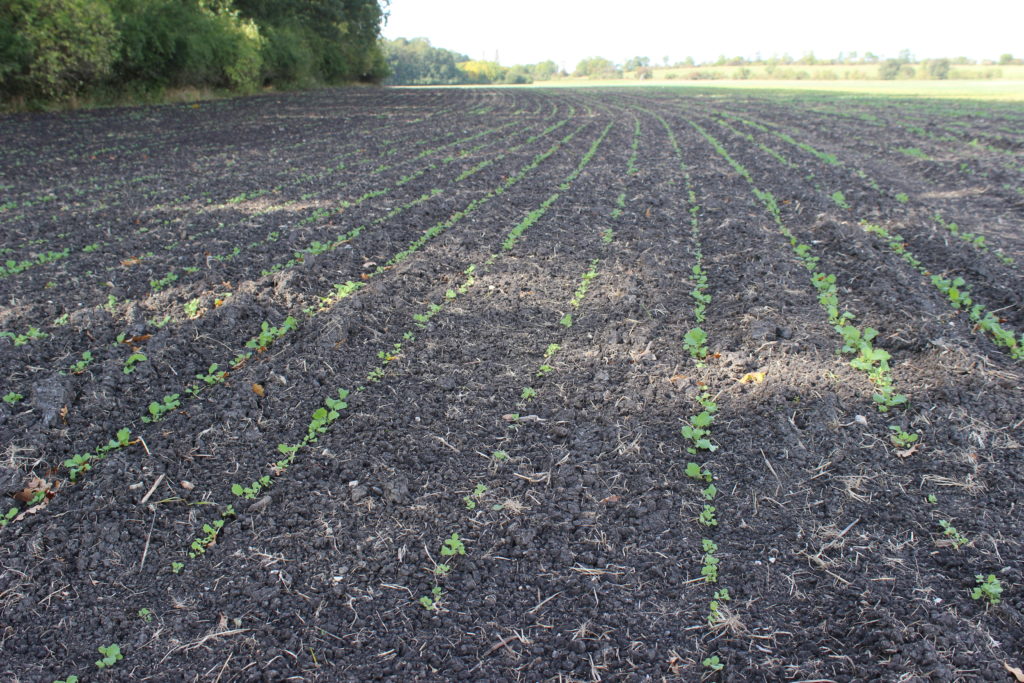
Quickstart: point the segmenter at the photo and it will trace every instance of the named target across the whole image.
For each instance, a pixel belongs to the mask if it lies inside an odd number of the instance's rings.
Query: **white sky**
[[[470,59],[494,59],[496,52],[501,64],[534,63],[551,58],[569,71],[584,57],[601,56],[620,64],[632,56],[646,56],[658,64],[667,55],[672,63],[691,55],[698,61],[713,61],[721,54],[751,58],[787,54],[797,58],[812,50],[817,58],[834,58],[841,52],[872,52],[884,58],[897,56],[902,49],[909,49],[916,58],[966,56],[973,59],[996,59],[1005,52],[1024,58],[1024,0],[1007,0],[977,4],[944,0],[849,0],[835,4],[824,0],[706,0],[700,4],[683,0],[639,0],[604,3],[594,0],[390,0],[390,17],[382,32],[387,39],[427,37],[433,45],[469,55]]]

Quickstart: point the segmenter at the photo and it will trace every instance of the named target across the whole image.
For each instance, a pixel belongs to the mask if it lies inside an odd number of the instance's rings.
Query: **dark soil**
[[[954,278],[1024,344],[1024,111],[1019,105],[755,95],[691,90],[355,89],[257,97],[205,104],[4,117],[0,124],[0,364],[0,495],[0,680],[49,683],[76,674],[81,681],[654,680],[1007,681],[1024,662],[1024,373],[1020,364],[931,283],[930,274]],[[753,188],[777,199],[782,223],[820,259],[816,270],[835,275],[840,306],[877,333],[907,406],[880,413],[867,375],[851,366],[810,278]],[[707,361],[699,364],[682,345],[695,320],[693,264],[707,271]],[[680,428],[700,411],[702,394],[716,401],[710,448],[690,454]],[[863,227],[865,221],[899,235],[924,275]],[[707,469],[717,490],[710,503],[686,469],[691,461]],[[997,600],[972,599],[972,591],[991,574],[1003,589]],[[709,545],[717,546],[717,583],[701,575]],[[114,644],[124,659],[99,669],[100,648]],[[917,444],[894,445],[890,425],[920,436]]]

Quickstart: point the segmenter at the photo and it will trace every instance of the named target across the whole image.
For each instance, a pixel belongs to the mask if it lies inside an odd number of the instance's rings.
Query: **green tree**
[[[592,78],[621,78],[622,74],[610,60],[600,57],[590,57],[579,62],[573,75],[578,76]]]
[[[531,72],[534,80],[544,81],[553,79],[558,71],[558,66],[553,60],[547,60],[532,66]]]
[[[647,57],[636,56],[626,61],[623,67],[625,71],[634,71],[641,67],[648,67],[650,64],[650,59]]]
[[[5,0],[0,6],[0,91],[6,96],[20,96],[32,99],[62,99],[100,81],[109,73],[117,54],[118,34],[109,5],[101,0]]]
[[[948,79],[950,68],[950,59],[939,59],[927,60],[924,64],[924,68],[928,78],[943,80]]]
[[[457,67],[457,63],[469,61],[468,57],[442,48],[433,47],[427,39],[421,38],[410,40],[398,38],[391,41],[382,41],[382,49],[391,73],[386,82],[401,85],[446,85],[468,83],[468,75]]]

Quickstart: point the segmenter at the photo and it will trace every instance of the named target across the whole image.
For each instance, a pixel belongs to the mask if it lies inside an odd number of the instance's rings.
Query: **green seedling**
[[[69,313],[64,313],[59,316],[55,318],[52,324],[55,326],[66,326],[69,322]]]
[[[261,332],[255,337],[246,342],[245,346],[258,352],[264,351],[275,341],[290,332],[298,329],[298,321],[293,317],[290,316],[285,319],[280,327],[273,327],[266,321],[261,322]]]
[[[470,495],[462,497],[467,509],[472,510],[476,508],[479,500],[486,492],[488,490],[486,486],[482,484],[478,484]]]
[[[123,371],[124,374],[131,374],[136,370],[136,366],[141,362],[145,362],[149,358],[143,352],[137,352],[130,355],[124,362]]]
[[[220,518],[203,525],[202,530],[204,535],[193,540],[190,545],[189,557],[194,558],[204,554],[210,546],[214,545],[220,532],[228,519],[236,516],[236,513],[232,505],[227,505]]]
[[[83,373],[93,359],[93,355],[91,351],[86,350],[82,354],[81,360],[77,361],[70,366],[69,371],[73,374],[77,375]]]
[[[701,466],[696,463],[691,462],[687,464],[685,471],[686,476],[699,481],[704,481],[708,483],[712,483],[712,474],[709,470],[701,468]]]
[[[554,368],[550,365],[546,364],[541,364],[538,368],[536,375],[538,377],[542,377],[549,373],[553,372]]]
[[[171,563],[171,567],[172,573],[177,574],[181,572],[184,567],[184,563],[176,561]]]
[[[702,660],[702,666],[712,671],[716,672],[720,671],[724,668],[724,664],[720,660],[719,656],[715,655],[706,658]]]
[[[937,496],[934,494],[928,494],[926,497],[926,501],[930,504],[937,504]]]
[[[712,483],[702,490],[701,492],[706,501],[710,501],[714,500],[717,494],[717,487]]]
[[[557,343],[549,344],[544,353],[544,359],[547,359],[551,357],[560,350],[561,346]]]
[[[904,204],[909,202],[909,196],[905,193],[897,193],[894,198],[899,202]]]
[[[892,432],[890,439],[891,443],[898,448],[906,449],[919,440],[919,434],[905,432],[902,428],[897,425],[892,425],[888,427]]]
[[[705,504],[702,509],[702,510],[698,516],[698,522],[706,526],[717,526],[718,522],[715,516],[716,508],[709,504]]]
[[[849,209],[850,206],[845,197],[842,191],[837,191],[831,194],[831,198],[835,204],[844,209]]]
[[[184,312],[189,319],[194,319],[199,317],[200,313],[200,298],[193,298],[183,305]]]
[[[202,373],[196,374],[195,378],[204,382],[208,385],[212,385],[224,382],[228,372],[219,370],[219,364],[214,363],[210,365],[207,373]]]
[[[706,344],[708,337],[706,333],[699,327],[695,327],[687,332],[684,336],[683,343],[684,348],[689,352],[691,356],[699,361],[705,359],[708,354],[708,348]]]
[[[64,461],[63,465],[67,468],[70,481],[75,482],[82,472],[90,471],[94,462],[106,458],[110,452],[127,446],[130,442],[131,434],[129,429],[123,428],[116,433],[116,438],[109,440],[107,444],[99,447],[91,453],[77,454]]]
[[[155,423],[164,417],[165,414],[181,406],[180,405],[179,394],[172,394],[163,396],[162,402],[152,401],[148,406],[149,416],[142,416],[142,421],[146,423]]]
[[[537,396],[537,391],[530,387],[523,387],[520,397],[523,401],[527,401],[532,399]]]
[[[708,428],[712,423],[714,418],[708,410],[691,417],[689,424],[685,425],[681,428],[681,435],[692,443],[687,447],[687,451],[692,454],[696,454],[700,450],[713,451],[717,450],[717,446],[712,443],[709,438],[710,432]]]
[[[263,490],[270,487],[272,478],[268,475],[264,475],[254,482],[248,487],[244,487],[236,483],[232,485],[231,490],[234,495],[248,499],[253,499]]]
[[[950,539],[955,549],[959,549],[960,547],[969,543],[969,539],[962,534],[959,530],[946,520],[940,520],[938,523],[943,530],[943,534]]]
[[[423,596],[419,598],[419,602],[425,609],[432,610],[436,610],[438,602],[440,601],[442,594],[442,590],[440,586],[434,586],[431,590],[431,594],[428,596]]]
[[[9,405],[13,405],[23,400],[25,398],[22,394],[11,391],[2,397],[3,402]]]
[[[464,543],[463,543],[458,534],[453,532],[451,536],[446,540],[440,550],[441,555],[449,557],[466,554]]]
[[[572,327],[573,323],[573,317],[571,313],[567,313],[559,320],[560,324],[567,328]]]
[[[713,598],[709,604],[709,610],[707,620],[710,627],[723,620],[721,610],[723,603],[732,600],[727,587],[714,592]]]
[[[972,600],[985,600],[992,606],[999,604],[1001,600],[1001,594],[1003,589],[1000,580],[993,574],[988,574],[987,577],[981,574],[976,574],[976,581],[979,585],[973,589],[971,593]]]
[[[31,341],[48,337],[47,333],[41,331],[35,327],[29,327],[25,333],[17,334],[10,332],[0,332],[0,337],[6,337],[11,339],[14,346],[22,346],[27,344]]]
[[[707,583],[716,583],[718,578],[718,568],[719,560],[715,555],[718,549],[717,543],[709,539],[702,539],[702,548],[704,552],[703,563],[701,574]]]
[[[122,660],[123,658],[119,645],[115,643],[108,646],[100,646],[97,651],[102,655],[101,659],[95,662],[96,667],[100,669],[108,668],[114,666],[117,662]]]
[[[155,280],[150,281],[151,288],[154,293],[158,292],[166,288],[176,281],[178,280],[178,275],[172,271],[163,277]]]
[[[154,617],[152,611],[145,607],[138,610],[137,614],[144,622],[149,623],[153,622]]]
[[[492,458],[495,463],[502,463],[508,461],[509,457],[508,453],[503,450],[497,450],[492,453]]]

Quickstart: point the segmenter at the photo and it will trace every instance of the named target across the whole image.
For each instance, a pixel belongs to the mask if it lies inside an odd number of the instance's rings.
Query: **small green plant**
[[[717,526],[718,522],[715,516],[716,508],[709,504],[705,504],[697,518],[699,523],[708,526]]]
[[[701,466],[696,463],[691,462],[687,464],[685,471],[686,476],[699,481],[704,481],[708,483],[712,483],[712,474],[709,470],[701,468]]]
[[[690,418],[689,424],[684,425],[681,429],[682,436],[690,441],[687,451],[692,454],[696,454],[700,450],[713,451],[717,450],[717,446],[712,443],[709,438],[710,432],[709,428],[712,423],[714,418],[710,412],[706,410]]]
[[[13,405],[23,400],[25,398],[22,394],[11,391],[2,397],[3,402],[9,405]]]
[[[41,331],[35,327],[29,327],[25,333],[17,334],[10,332],[0,332],[0,337],[6,337],[11,339],[14,346],[22,346],[28,344],[31,340],[42,339],[48,337],[47,333]]]
[[[548,359],[560,350],[561,346],[557,343],[549,344],[544,353],[544,359]]]
[[[479,499],[481,499],[488,489],[484,484],[477,484],[473,492],[469,495],[462,497],[467,509],[471,510],[476,509]]]
[[[909,202],[909,196],[905,193],[897,193],[894,198],[899,202],[904,204]]]
[[[442,556],[450,557],[460,555],[465,555],[466,553],[465,547],[463,542],[460,538],[458,534],[453,532],[450,537],[445,540],[443,545],[440,550]]]
[[[841,208],[849,210],[850,206],[845,197],[844,193],[841,191],[836,191],[832,193],[831,198],[835,204]]]
[[[985,600],[992,606],[999,604],[1001,600],[1001,596],[1003,589],[1000,581],[993,573],[986,576],[977,573],[976,578],[977,586],[972,590],[971,595],[972,599],[977,600]]]
[[[431,590],[431,594],[427,596],[423,596],[419,598],[419,602],[426,610],[436,610],[438,602],[440,601],[442,595],[442,591],[441,587],[435,585]]]
[[[270,487],[272,478],[268,475],[264,475],[254,482],[248,487],[244,487],[236,483],[232,485],[231,490],[234,495],[248,499],[253,499],[263,490]]]
[[[280,327],[271,326],[266,320],[261,323],[261,332],[255,337],[246,342],[245,346],[258,352],[266,350],[273,342],[290,332],[298,329],[298,322],[294,317],[290,316],[283,321]]]
[[[492,460],[496,463],[502,463],[508,461],[509,457],[508,453],[503,450],[497,450],[492,453]]]
[[[166,288],[176,281],[178,280],[178,275],[172,271],[163,277],[155,280],[150,281],[151,290],[155,293],[160,291]]]
[[[709,610],[707,620],[710,627],[723,620],[721,609],[724,603],[730,601],[731,597],[727,588],[722,588],[714,593],[713,597],[709,604]]]
[[[66,679],[60,680],[55,680],[54,683],[79,683],[79,678],[75,675],[69,675]]]
[[[560,324],[567,328],[571,328],[573,324],[573,317],[571,313],[567,313],[559,320]]]
[[[200,298],[193,298],[183,305],[184,312],[189,319],[194,319],[199,317],[200,307]]]
[[[934,494],[928,494],[926,497],[926,501],[930,504],[937,504],[937,496]]]
[[[893,445],[899,448],[907,448],[919,440],[919,434],[905,432],[899,425],[892,425],[888,428],[893,432],[890,435],[890,440]]]
[[[128,357],[124,362],[123,371],[124,374],[131,374],[135,371],[138,364],[149,359],[143,352],[135,352]]]
[[[153,622],[154,617],[152,611],[149,609],[144,607],[138,610],[137,614],[144,622],[149,623]]]
[[[100,646],[97,651],[102,655],[101,659],[95,662],[96,667],[100,669],[108,668],[114,666],[117,662],[122,660],[123,658],[119,645],[115,643],[108,646]]]
[[[943,534],[949,538],[955,549],[959,550],[960,547],[969,543],[969,539],[962,534],[956,527],[946,520],[940,520],[938,523],[943,530]]]
[[[104,311],[105,310],[112,315],[116,313],[118,303],[117,301],[117,297],[113,295],[108,295],[106,303],[103,305]]]
[[[691,356],[699,361],[706,358],[709,351],[706,345],[708,337],[706,333],[699,327],[695,327],[687,332],[684,336],[683,343],[685,349],[689,352]]]
[[[228,519],[236,516],[236,513],[232,505],[227,505],[220,518],[214,520],[210,523],[204,524],[202,528],[203,535],[193,540],[190,545],[189,557],[194,558],[204,554],[209,547],[215,544],[219,534]]]
[[[142,417],[142,421],[146,423],[155,423],[164,417],[165,414],[181,406],[180,405],[180,394],[170,394],[163,397],[162,402],[153,401],[149,404],[148,409],[149,415]]]
[[[702,548],[704,552],[703,563],[701,574],[707,583],[716,583],[718,578],[718,570],[719,560],[715,555],[718,549],[717,543],[709,539],[702,539]]]
[[[713,655],[702,660],[702,666],[714,672],[720,671],[724,668],[724,664],[722,663],[717,655]]]
[[[207,373],[198,373],[195,377],[208,385],[212,385],[224,382],[228,372],[219,370],[219,364],[214,363],[210,365]]]
[[[81,360],[77,361],[70,366],[69,371],[73,374],[77,375],[83,373],[93,359],[93,355],[91,351],[86,350],[82,354]]]
[[[536,375],[538,377],[542,377],[550,373],[554,370],[553,366],[547,364],[543,364],[538,367]]]
[[[181,572],[184,567],[184,563],[177,561],[171,562],[171,567],[172,573],[177,574]]]
[[[523,401],[527,401],[532,399],[537,396],[537,391],[530,387],[524,387],[521,392],[520,397]]]
[[[116,433],[116,438],[109,440],[107,444],[99,447],[91,453],[77,454],[64,461],[63,465],[67,468],[70,480],[74,483],[81,473],[91,470],[94,461],[102,460],[111,452],[129,445],[132,434],[128,428],[123,428]]]

